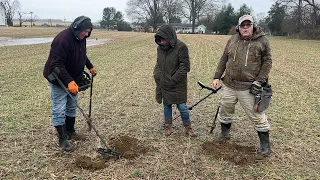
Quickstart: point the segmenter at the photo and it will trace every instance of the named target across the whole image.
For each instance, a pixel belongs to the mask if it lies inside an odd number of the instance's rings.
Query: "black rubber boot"
[[[75,117],[66,116],[66,121],[65,119],[66,124],[66,128],[67,136],[70,141],[72,139],[77,140],[85,140],[85,137],[84,136],[79,134],[76,132],[74,127],[75,123]]]
[[[71,151],[72,149],[72,148],[68,141],[67,142],[67,137],[66,128],[65,124],[63,125],[55,126],[55,127],[57,131],[59,141],[59,145],[62,150],[65,151]]]
[[[221,132],[218,137],[218,141],[225,141],[229,139],[230,139],[230,137],[229,132],[231,127],[231,123],[227,124],[221,123]]]
[[[259,152],[264,156],[267,157],[270,153],[270,144],[269,135],[269,131],[265,132],[259,132],[258,130],[258,134],[260,141],[260,148]]]

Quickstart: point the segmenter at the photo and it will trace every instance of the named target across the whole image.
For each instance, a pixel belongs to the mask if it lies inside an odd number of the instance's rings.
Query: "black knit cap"
[[[91,19],[85,16],[79,16],[79,18],[78,16],[70,26],[70,28],[74,34],[76,38],[78,35],[78,34],[86,29],[91,29],[92,31],[93,26],[91,22]],[[89,37],[91,33],[92,32],[90,32],[87,37]]]

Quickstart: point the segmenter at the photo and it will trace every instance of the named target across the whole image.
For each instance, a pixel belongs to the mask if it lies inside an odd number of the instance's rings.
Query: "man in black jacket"
[[[90,36],[92,29],[91,19],[85,16],[81,16],[76,18],[69,28],[64,30],[57,35],[52,42],[49,56],[44,68],[43,75],[49,82],[51,94],[52,106],[52,125],[56,128],[58,135],[60,148],[64,151],[69,151],[72,149],[67,139],[73,139],[77,140],[85,138],[76,132],[74,128],[76,113],[76,107],[78,98],[77,94],[79,90],[78,86],[75,80],[78,76],[82,75],[85,65],[89,70],[92,75],[96,75],[96,70],[86,55],[86,39]],[[48,77],[57,67],[60,71],[59,78],[68,89],[74,96],[75,101],[71,99],[57,81],[50,81]]]

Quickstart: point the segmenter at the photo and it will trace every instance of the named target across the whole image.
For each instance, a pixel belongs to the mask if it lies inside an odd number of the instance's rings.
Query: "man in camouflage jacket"
[[[218,138],[220,140],[224,140],[229,139],[229,132],[232,120],[231,115],[233,115],[235,111],[235,104],[239,101],[242,107],[254,125],[259,137],[261,146],[260,151],[264,156],[268,156],[270,152],[269,133],[270,126],[265,112],[255,112],[253,108],[254,106],[254,95],[249,92],[253,89],[260,89],[262,83],[267,80],[272,64],[269,42],[265,34],[260,27],[255,26],[252,16],[248,15],[244,15],[240,17],[236,28],[238,33],[232,36],[228,41],[214,76],[213,87],[218,88],[221,79],[223,82],[223,91],[220,109],[219,112],[219,120],[221,124],[221,132]]]

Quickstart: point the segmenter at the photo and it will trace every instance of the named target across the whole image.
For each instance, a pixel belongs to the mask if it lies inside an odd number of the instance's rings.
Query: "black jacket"
[[[48,77],[53,71],[57,66],[60,70],[59,77],[64,84],[66,86],[78,76],[81,74],[85,66],[90,70],[93,66],[86,54],[86,38],[80,41],[77,37],[80,32],[86,29],[91,28],[92,30],[92,25],[90,19],[83,16],[80,16],[71,24],[69,28],[64,30],[57,35],[54,39],[51,45],[50,53],[47,61],[45,64],[43,74],[45,78],[49,80]],[[56,81],[52,81],[53,84],[60,85]],[[77,26],[73,25],[77,22]],[[88,37],[91,36],[89,32]]]

